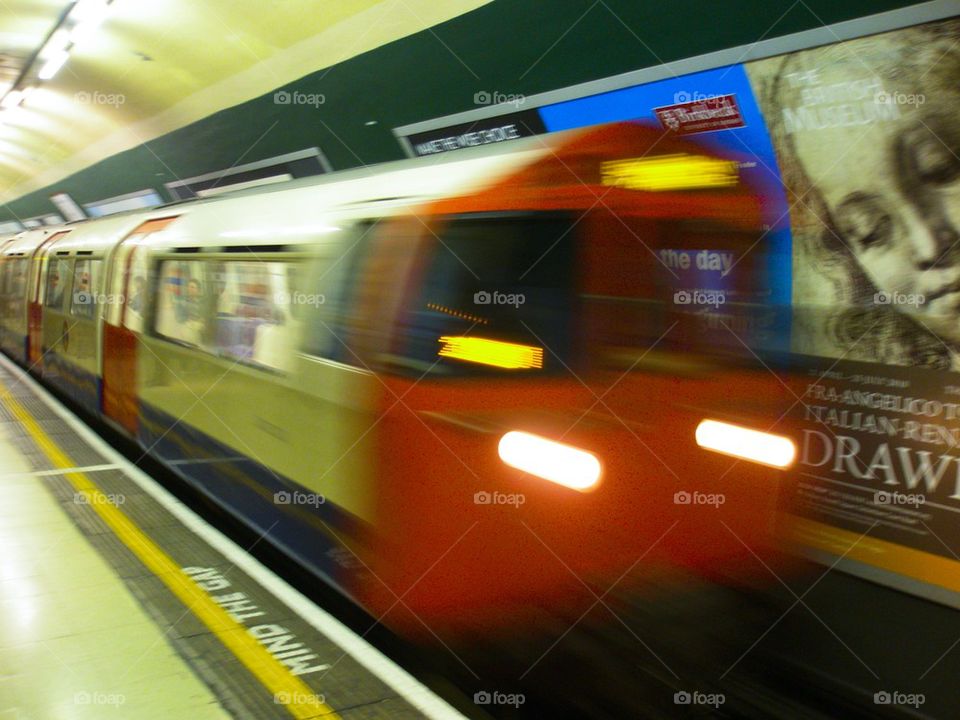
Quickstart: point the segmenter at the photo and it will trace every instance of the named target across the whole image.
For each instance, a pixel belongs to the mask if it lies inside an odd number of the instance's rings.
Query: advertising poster
[[[955,605],[960,605],[960,374],[960,151],[960,126],[955,119],[960,103],[960,20],[951,19],[753,62],[745,67],[771,138],[790,207],[793,256],[791,351],[809,360],[810,381],[795,413],[803,434],[798,466],[797,540],[829,557],[844,557],[846,569]]]

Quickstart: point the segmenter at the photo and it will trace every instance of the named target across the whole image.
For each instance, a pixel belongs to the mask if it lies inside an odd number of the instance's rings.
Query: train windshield
[[[450,375],[497,373],[539,373],[560,371],[571,362],[574,301],[574,221],[563,214],[480,216],[454,219],[437,231],[430,250],[405,304],[394,345],[394,366],[407,367],[411,372]]]

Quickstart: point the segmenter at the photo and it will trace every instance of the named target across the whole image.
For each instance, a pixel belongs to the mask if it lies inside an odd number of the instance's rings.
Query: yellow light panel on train
[[[438,339],[443,345],[438,352],[438,356],[508,369],[540,369],[543,365],[543,349],[536,347],[476,337],[443,336]]]
[[[600,479],[601,467],[599,460],[589,452],[536,435],[519,431],[511,431],[502,436],[498,446],[498,453],[502,461],[507,465],[566,487],[583,492],[593,489]]]
[[[644,191],[660,191],[728,187],[735,186],[738,181],[737,162],[683,153],[667,155],[607,161],[601,163],[601,182],[605,185]]]
[[[758,463],[779,468],[788,468],[793,462],[796,455],[796,446],[792,440],[785,437],[713,420],[703,420],[698,426],[695,433],[697,444],[706,449]]]

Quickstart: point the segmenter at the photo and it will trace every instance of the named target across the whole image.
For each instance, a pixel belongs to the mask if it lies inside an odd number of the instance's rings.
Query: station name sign
[[[410,135],[407,139],[415,155],[419,157],[448,152],[465,148],[499,143],[547,132],[537,110],[527,110],[436,129]]]

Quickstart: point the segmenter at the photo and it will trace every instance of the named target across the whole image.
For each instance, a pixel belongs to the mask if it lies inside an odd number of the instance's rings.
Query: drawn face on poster
[[[767,120],[788,194],[794,238],[794,305],[797,312],[794,352],[849,359],[960,370],[960,124],[955,120],[960,110],[960,21],[955,20],[869,37],[749,64],[746,69]]]

